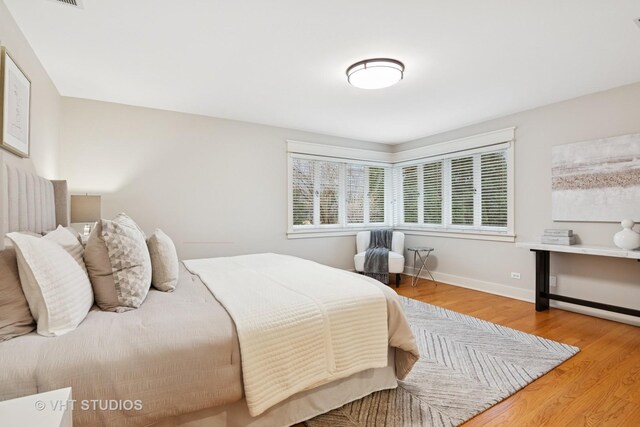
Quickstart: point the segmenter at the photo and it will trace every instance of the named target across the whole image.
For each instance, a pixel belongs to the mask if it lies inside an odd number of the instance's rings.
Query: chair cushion
[[[404,256],[396,252],[389,251],[389,273],[402,273],[404,269]],[[355,270],[360,272],[364,270],[365,256],[366,252],[362,252],[355,255],[354,260],[355,266]]]

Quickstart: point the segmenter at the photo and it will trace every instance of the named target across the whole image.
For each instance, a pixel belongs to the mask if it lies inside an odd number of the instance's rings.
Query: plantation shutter
[[[500,152],[481,154],[481,204],[482,226],[507,227],[508,211],[507,178],[507,163],[505,150]]]
[[[318,223],[321,225],[330,225],[339,224],[339,218],[340,208],[339,204],[340,192],[340,164],[338,163],[321,161],[316,163],[317,172],[316,173],[317,184],[316,191],[316,196],[319,200],[319,219]]]
[[[385,211],[386,207],[385,198],[385,177],[386,175],[384,167],[367,167],[368,171],[368,205],[369,217],[368,219],[370,223],[385,223]]]
[[[419,195],[418,178],[418,168],[417,164],[412,166],[407,166],[402,168],[402,178],[403,214],[402,223],[418,223],[418,204],[420,193]]]
[[[466,157],[451,159],[451,170],[450,174],[451,180],[451,199],[450,203],[451,217],[451,225],[474,225],[474,200],[475,196],[474,177],[474,157]]]
[[[346,164],[346,204],[347,224],[360,224],[364,223],[365,180],[365,166],[356,164]]]
[[[293,204],[293,225],[312,225],[314,222],[314,162],[310,160],[295,158],[292,161],[292,182]]]
[[[423,164],[423,208],[424,212],[423,221],[426,224],[442,224],[442,210],[443,206],[442,191],[442,161]]]

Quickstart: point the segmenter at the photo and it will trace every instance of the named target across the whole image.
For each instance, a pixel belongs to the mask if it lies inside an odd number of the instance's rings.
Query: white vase
[[[632,230],[634,223],[632,220],[624,220],[620,223],[624,229],[615,234],[613,239],[616,246],[622,249],[628,250],[632,250],[640,247],[640,234]]]

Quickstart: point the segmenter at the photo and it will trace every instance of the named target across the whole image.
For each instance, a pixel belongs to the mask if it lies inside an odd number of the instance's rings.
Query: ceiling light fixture
[[[346,72],[349,83],[356,87],[364,89],[379,89],[391,86],[403,79],[403,75],[405,68],[403,63],[394,59],[384,58],[377,58],[373,59],[369,59],[357,62],[349,67]]]

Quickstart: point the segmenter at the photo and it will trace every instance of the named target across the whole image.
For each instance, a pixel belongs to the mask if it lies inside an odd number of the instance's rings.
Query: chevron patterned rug
[[[441,426],[457,426],[506,398],[576,354],[579,348],[525,333],[405,297],[401,297],[422,357],[405,380],[400,381],[397,389],[378,392],[307,421],[307,427]]]

